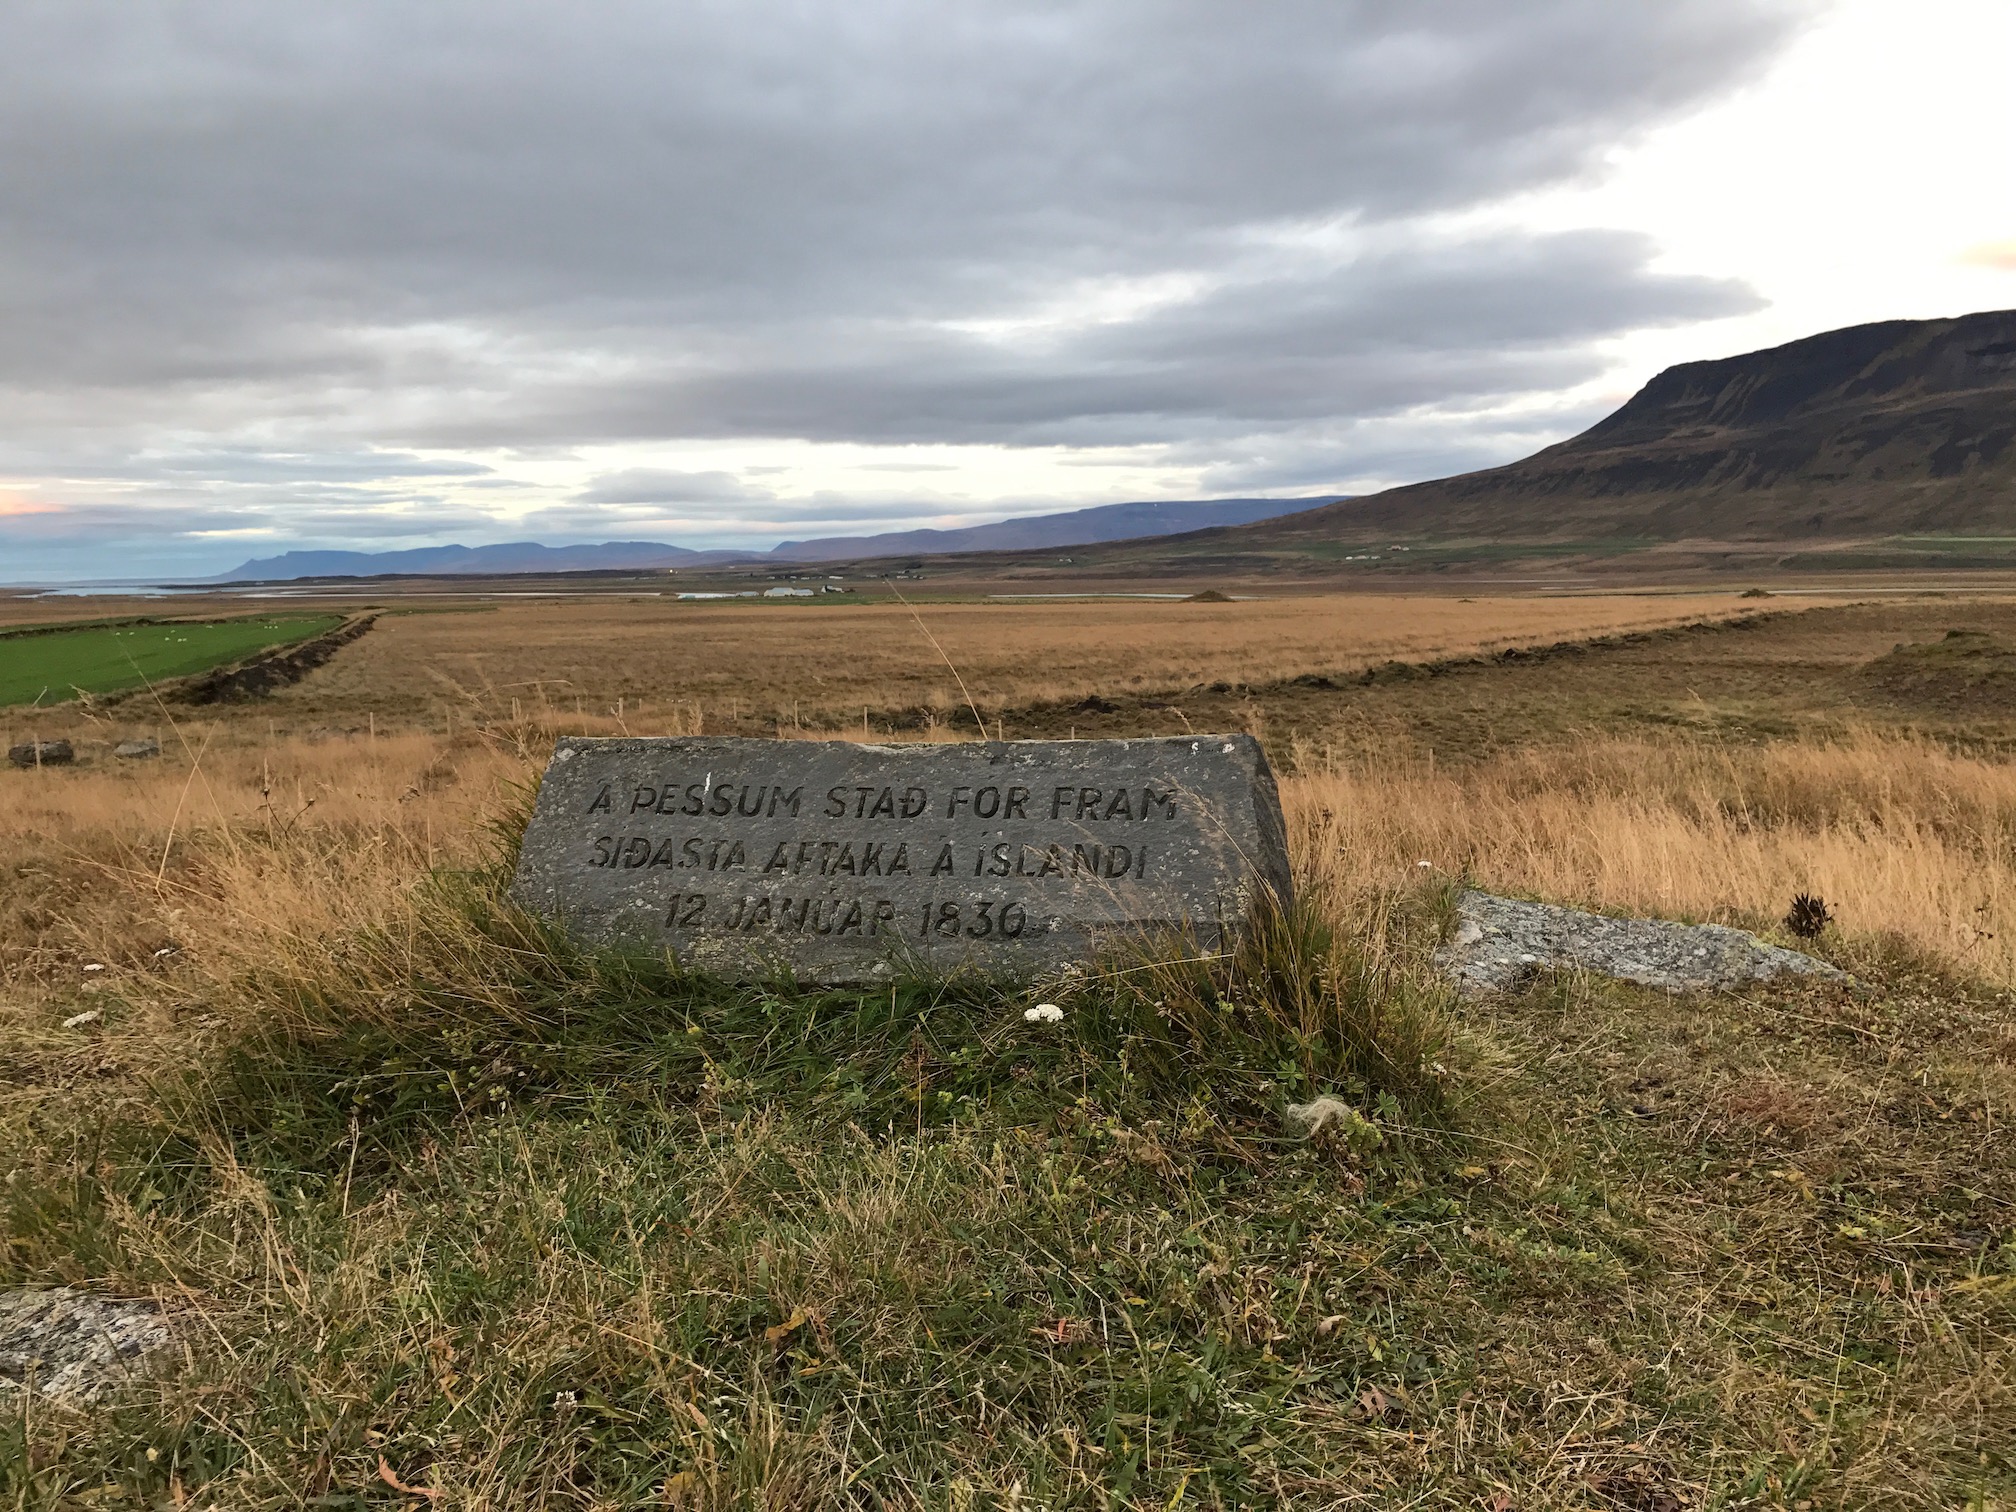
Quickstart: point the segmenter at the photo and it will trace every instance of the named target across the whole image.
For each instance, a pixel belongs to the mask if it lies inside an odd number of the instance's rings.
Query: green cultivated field
[[[193,674],[236,661],[266,648],[294,643],[335,627],[337,616],[318,615],[205,622],[106,625],[0,637],[0,706],[66,701],[78,692],[106,693],[154,681]]]

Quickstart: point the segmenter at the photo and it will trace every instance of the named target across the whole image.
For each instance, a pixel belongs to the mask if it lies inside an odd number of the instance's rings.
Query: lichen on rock
[[[159,1310],[152,1303],[104,1298],[69,1287],[0,1289],[0,1395],[26,1387],[52,1399],[88,1403],[110,1385],[141,1372],[151,1357],[170,1341],[170,1331]]]

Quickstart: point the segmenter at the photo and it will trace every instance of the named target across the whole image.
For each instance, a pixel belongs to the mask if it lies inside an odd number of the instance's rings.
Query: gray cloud
[[[23,512],[0,515],[0,546],[10,554],[40,547],[91,547],[118,538],[158,541],[261,526],[265,520],[238,510],[181,506],[168,508],[133,502],[90,504],[60,508],[32,508]]]
[[[37,444],[38,438],[22,437],[0,442],[0,471],[111,481],[146,479],[189,479],[218,483],[324,482],[346,484],[394,481],[409,478],[475,480],[491,472],[487,466],[457,459],[425,459],[397,452],[371,449],[298,453],[249,447],[151,450],[134,454],[101,455],[83,447],[53,447]]]
[[[622,506],[579,500],[527,513],[514,528],[547,539],[600,539],[652,535],[671,538],[699,530],[710,539],[752,540],[765,534],[828,523],[874,524],[969,512],[971,506],[949,506],[943,501],[900,496],[861,498],[833,491],[819,491],[802,497]]]
[[[9,6],[0,25],[0,467],[30,477],[29,454],[73,459],[63,477],[363,482],[458,476],[406,450],[490,446],[552,452],[597,442],[776,436],[884,442],[1127,443],[1287,452],[1369,417],[1558,388],[1599,370],[1592,343],[1637,326],[1712,318],[1747,306],[1742,288],[1652,273],[1653,247],[1610,232],[1452,238],[1446,217],[1595,172],[1611,148],[1756,76],[1813,7],[1805,0],[1670,0],[1655,6],[1475,0],[986,0],[982,3],[593,0],[589,3],[183,0],[137,10],[112,0]],[[731,502],[756,495],[647,492],[728,486],[694,475],[596,482],[583,502]],[[1168,283],[1181,295],[1116,318],[1071,309]]]
[[[726,471],[682,471],[646,468],[625,470],[600,476],[576,496],[580,502],[594,504],[645,504],[728,502],[773,498],[771,491],[748,485]]]
[[[1041,343],[1004,344],[944,330],[866,342],[815,342],[813,361],[793,353],[699,376],[633,377],[620,385],[527,396],[564,405],[529,419],[535,429],[600,427],[639,440],[677,413],[700,435],[802,435],[822,440],[945,441],[1085,445],[1137,444],[1250,431],[1344,415],[1362,416],[1573,385],[1603,370],[1593,342],[1617,331],[1743,313],[1759,303],[1741,284],[1647,272],[1655,248],[1637,234],[1584,232],[1439,245],[1413,242],[1333,268],[1235,283],[1144,320],[1090,326]],[[487,421],[456,430],[464,445],[496,439]]]
[[[1400,482],[1489,467],[1538,450],[1560,436],[1582,430],[1601,416],[1601,408],[1555,406],[1516,416],[1455,412],[1395,416],[1307,428],[1219,443],[1191,443],[1176,454],[1199,468],[1199,493],[1230,496],[1298,492],[1366,493]]]
[[[337,481],[351,483],[444,478],[475,479],[491,472],[487,466],[456,459],[427,459],[392,451],[323,452],[295,453],[237,448],[167,453],[125,464],[130,473],[150,476],[189,477],[236,482]]]
[[[121,539],[157,541],[236,533],[295,533],[317,537],[367,539],[438,535],[445,531],[492,528],[494,518],[463,503],[427,494],[395,493],[307,480],[260,486],[232,486],[208,482],[193,485],[171,480],[139,482],[98,500],[43,491],[19,509],[0,509],[0,551],[25,552],[37,546],[108,546]]]

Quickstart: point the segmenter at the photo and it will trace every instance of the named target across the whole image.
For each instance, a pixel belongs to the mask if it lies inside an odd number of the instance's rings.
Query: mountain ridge
[[[1505,466],[1396,488],[1213,535],[1254,545],[1408,536],[1518,540],[1633,536],[1648,540],[1853,538],[1948,531],[2016,534],[2016,309],[1932,320],[1879,322],[1831,331],[1737,356],[1675,365],[1654,376],[1624,406],[1577,435]]]
[[[1246,523],[1309,507],[1311,499],[1230,499],[1127,502],[1003,520],[952,529],[919,529],[853,537],[831,537],[782,542],[767,551],[698,550],[660,542],[631,541],[555,547],[529,541],[480,546],[452,545],[385,552],[303,549],[248,561],[210,581],[281,581],[312,577],[403,575],[473,575],[692,567],[734,564],[796,565],[877,557],[950,554],[981,550],[1045,550],[1180,533]],[[1336,502],[1335,494],[1318,496],[1318,503]]]
[[[859,537],[832,537],[778,544],[767,555],[788,560],[831,561],[912,554],[937,555],[967,551],[1040,550],[1154,537],[1245,524],[1300,511],[1283,506],[1309,506],[1310,499],[1222,499],[1213,500],[1129,502],[1005,520],[951,530],[924,528]],[[1317,504],[1336,503],[1339,495],[1320,495]],[[1204,518],[1216,514],[1246,518]]]

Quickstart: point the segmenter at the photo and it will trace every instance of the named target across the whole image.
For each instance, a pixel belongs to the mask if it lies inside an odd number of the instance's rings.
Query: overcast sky
[[[216,571],[293,546],[402,547],[452,541],[653,539],[712,546],[985,519],[1123,499],[1354,492],[1506,461],[1586,426],[1666,363],[1741,351],[1847,323],[2016,305],[2016,7],[2003,0],[1121,0],[575,1],[13,0],[0,10],[0,582]]]

